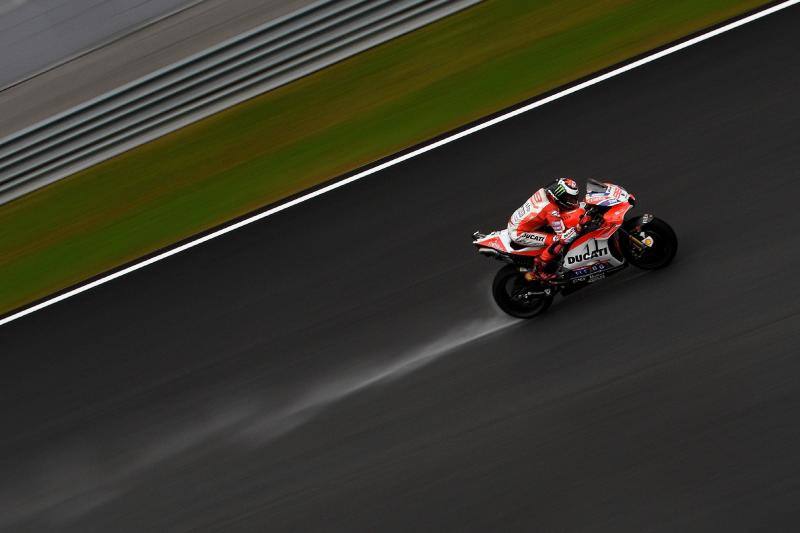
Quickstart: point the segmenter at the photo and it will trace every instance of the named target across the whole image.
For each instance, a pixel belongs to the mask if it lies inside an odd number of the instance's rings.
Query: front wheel
[[[538,283],[525,281],[524,272],[520,272],[518,267],[509,264],[498,271],[493,281],[492,292],[496,303],[506,313],[517,318],[530,319],[544,312],[551,305],[553,298],[553,289],[543,287]]]
[[[623,252],[627,260],[633,265],[641,269],[650,270],[662,268],[668,265],[676,255],[678,246],[677,237],[673,229],[664,221],[648,214],[647,218],[641,217],[628,221],[625,225],[626,231],[642,245],[637,244],[631,239],[623,238],[621,243]]]

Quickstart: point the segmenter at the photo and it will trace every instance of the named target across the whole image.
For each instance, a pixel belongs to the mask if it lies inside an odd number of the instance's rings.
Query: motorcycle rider
[[[536,191],[511,217],[508,224],[508,232],[513,242],[522,247],[545,247],[543,251],[534,261],[536,276],[540,279],[551,279],[556,276],[555,272],[560,262],[561,256],[567,245],[577,238],[581,228],[580,223],[585,212],[579,201],[579,189],[577,184],[572,178],[559,178],[547,186]]]

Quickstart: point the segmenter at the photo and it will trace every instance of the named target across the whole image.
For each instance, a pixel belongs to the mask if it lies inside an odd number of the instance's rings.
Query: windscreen
[[[586,186],[586,193],[589,194],[605,193],[608,187],[608,185],[602,183],[594,179],[589,179]]]
[[[624,189],[616,185],[609,183],[602,183],[593,179],[587,181],[585,202],[590,205],[595,205],[609,207],[628,200],[629,195]]]

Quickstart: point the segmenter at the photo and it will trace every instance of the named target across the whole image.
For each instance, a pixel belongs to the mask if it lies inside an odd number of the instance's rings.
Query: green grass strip
[[[170,244],[431,137],[764,4],[762,0],[487,0],[482,4],[200,122],[0,207],[0,313],[6,312]]]

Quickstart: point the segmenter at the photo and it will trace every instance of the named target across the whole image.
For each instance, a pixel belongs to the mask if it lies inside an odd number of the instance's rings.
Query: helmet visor
[[[570,179],[559,179],[548,187],[548,190],[555,201],[560,207],[567,209],[573,209],[577,207],[579,203],[579,190],[576,183]]]

